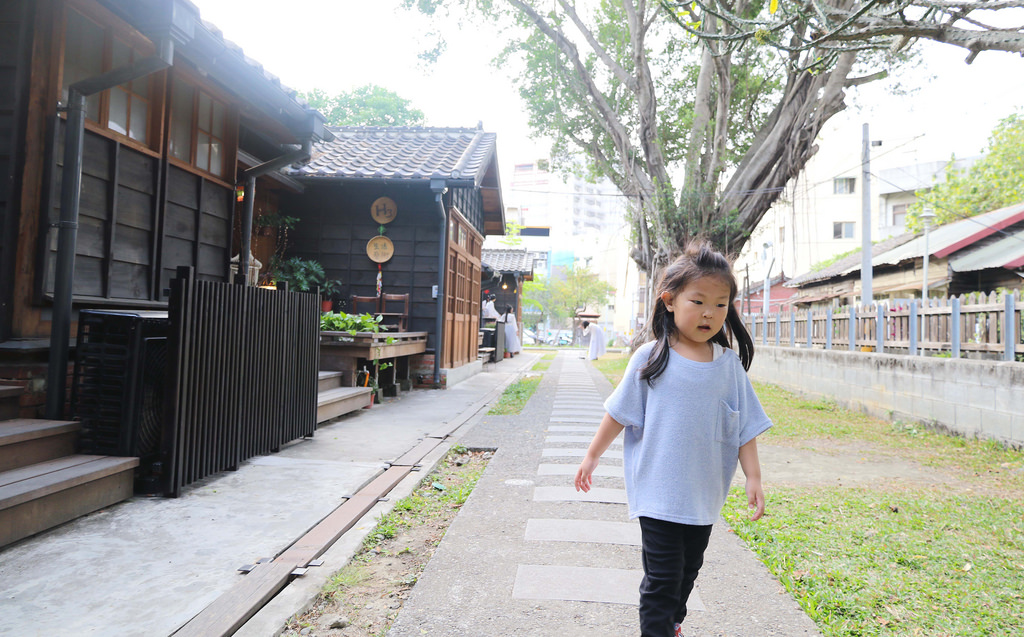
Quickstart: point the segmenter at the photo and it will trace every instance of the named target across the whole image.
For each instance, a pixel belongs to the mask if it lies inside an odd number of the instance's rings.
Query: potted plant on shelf
[[[326,279],[320,283],[320,289],[322,308],[322,313],[329,313],[333,311],[333,301],[334,297],[341,290],[341,281]]]

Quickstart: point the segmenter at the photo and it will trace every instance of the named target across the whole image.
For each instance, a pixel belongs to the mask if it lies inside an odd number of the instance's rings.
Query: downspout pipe
[[[448,220],[443,200],[443,196],[447,189],[445,179],[432,179],[430,183],[431,189],[434,193],[439,215],[439,228],[440,232],[439,241],[438,266],[438,285],[435,333],[435,344],[433,378],[434,388],[441,388],[440,367],[442,352],[445,287],[447,252]]]
[[[283,167],[294,163],[308,161],[311,156],[312,148],[312,138],[308,138],[303,141],[301,147],[243,171],[242,176],[244,183],[244,200],[243,213],[241,221],[241,244],[239,258],[238,274],[242,276],[241,281],[246,282],[250,263],[251,237],[252,230],[256,179],[260,176],[277,170]]]
[[[84,129],[86,114],[86,97],[170,67],[174,57],[174,39],[168,35],[157,39],[157,54],[133,63],[75,83],[69,87],[66,109],[67,114],[60,205],[60,219],[54,226],[57,231],[57,251],[54,274],[54,288],[45,410],[46,418],[53,420],[62,420],[66,393],[75,257],[81,190]]]

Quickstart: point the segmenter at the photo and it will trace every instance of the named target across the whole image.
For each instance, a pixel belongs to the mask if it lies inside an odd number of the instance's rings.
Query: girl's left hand
[[[765,509],[765,498],[761,482],[759,478],[747,477],[745,488],[748,501],[748,508],[755,510],[750,520],[755,521],[759,519],[763,516]]]

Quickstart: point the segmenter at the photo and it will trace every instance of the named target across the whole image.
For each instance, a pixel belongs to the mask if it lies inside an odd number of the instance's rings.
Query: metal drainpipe
[[[66,393],[73,287],[73,277],[80,202],[86,97],[167,68],[172,65],[174,54],[174,40],[168,35],[157,42],[157,53],[134,63],[75,83],[69,86],[62,181],[60,219],[57,224],[58,244],[54,274],[55,278],[47,377],[47,388],[45,409],[46,419],[62,420]]]
[[[435,388],[440,388],[441,383],[440,376],[440,364],[442,353],[444,306],[445,290],[444,282],[446,274],[446,258],[447,254],[446,245],[448,230],[448,220],[442,197],[447,190],[444,180],[431,180],[431,189],[434,193],[440,216],[439,259],[439,271],[437,305],[437,314],[435,328],[434,382]]]
[[[241,232],[241,245],[239,259],[238,273],[246,277],[243,281],[247,280],[247,275],[250,263],[251,237],[252,228],[256,178],[290,164],[298,162],[304,162],[310,158],[312,149],[312,139],[305,139],[299,149],[290,152],[243,171],[242,177],[245,181],[244,203]]]

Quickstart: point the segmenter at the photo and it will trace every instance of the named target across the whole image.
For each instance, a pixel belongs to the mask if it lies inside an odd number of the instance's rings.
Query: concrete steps
[[[78,422],[16,419],[0,422],[0,546],[4,546],[130,497],[133,493],[134,469],[138,464],[138,458],[75,455],[75,444],[79,429]]]

